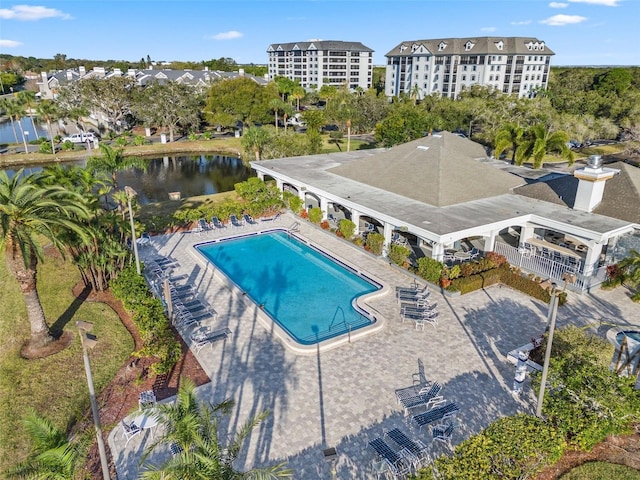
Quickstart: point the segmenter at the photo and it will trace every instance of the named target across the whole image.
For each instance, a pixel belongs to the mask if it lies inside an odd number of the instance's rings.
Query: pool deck
[[[234,431],[250,417],[268,409],[272,415],[252,433],[235,466],[244,469],[286,461],[297,479],[330,479],[329,465],[323,460],[322,449],[336,447],[338,454],[336,479],[364,479],[377,478],[371,467],[376,457],[367,446],[369,441],[396,427],[428,444],[431,459],[452,449],[448,444],[432,441],[428,429],[417,430],[409,425],[402,409],[395,400],[394,389],[412,385],[412,375],[418,371],[418,361],[423,362],[427,379],[443,384],[442,394],[447,401],[454,401],[462,408],[455,419],[459,427],[453,434],[452,444],[456,444],[502,416],[535,411],[535,399],[527,380],[523,395],[515,398],[511,392],[515,369],[506,359],[506,353],[544,332],[547,305],[506,287],[496,286],[459,297],[446,297],[433,290],[431,300],[438,303],[439,325],[416,331],[411,323],[402,323],[393,291],[396,286],[408,286],[414,279],[402,271],[325,231],[299,220],[300,234],[340,258],[347,260],[390,286],[391,293],[368,300],[367,305],[385,320],[384,329],[373,334],[330,350],[302,355],[293,352],[268,330],[248,300],[224,285],[197,255],[192,246],[221,235],[217,232],[180,234],[152,237],[151,245],[140,249],[142,260],[156,251],[176,259],[181,267],[174,274],[186,274],[205,300],[218,312],[217,318],[209,323],[212,328],[230,327],[234,334],[227,340],[202,349],[196,357],[213,381],[198,388],[199,398],[216,403],[231,397],[237,402],[227,425],[229,433]],[[600,321],[639,326],[637,305],[630,301],[625,290],[619,289],[580,296],[570,293],[569,303],[558,311],[558,326],[594,324],[594,331],[604,334],[607,327],[599,327]],[[108,437],[119,480],[138,478],[140,455],[151,440],[151,431],[134,437],[125,449],[121,427],[116,427]],[[244,231],[261,228],[290,226],[296,219],[287,213],[277,222],[244,227]],[[150,462],[161,462],[168,452],[157,452],[148,458]],[[189,329],[180,332],[188,339]]]

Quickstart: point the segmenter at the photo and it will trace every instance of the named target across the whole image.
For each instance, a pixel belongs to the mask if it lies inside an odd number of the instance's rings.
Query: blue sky
[[[267,63],[267,47],[272,43],[304,41],[312,39],[358,41],[374,50],[374,64],[385,64],[384,55],[402,41],[434,38],[496,36],[516,36],[537,37],[556,53],[552,65],[640,65],[638,22],[640,18],[640,0],[561,0],[557,1],[521,0],[499,1],[467,0],[297,0],[282,1],[260,0],[202,0],[198,1],[144,0],[37,0],[33,3],[2,0],[0,7],[0,53],[49,58],[60,52],[70,58],[137,61],[148,56],[157,61],[187,60],[198,61],[229,56],[239,63]]]

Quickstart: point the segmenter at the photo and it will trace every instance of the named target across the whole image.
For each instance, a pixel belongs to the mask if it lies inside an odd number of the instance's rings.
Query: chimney
[[[113,71],[114,76],[122,76],[122,72],[120,68],[114,68]]]
[[[84,66],[79,66],[79,70],[80,76],[84,76],[86,74],[86,70]]]
[[[245,73],[244,69],[240,68],[239,71],[239,76],[244,76],[245,74]]]
[[[208,71],[209,69],[209,67],[208,66],[204,66],[204,71]]]
[[[73,72],[71,70],[67,70],[66,73],[66,79],[69,81],[71,81],[73,77]]]
[[[46,71],[42,71],[44,72],[41,72],[42,83],[46,85],[48,81],[48,73]]]
[[[135,69],[129,68],[127,71],[127,76],[134,77],[136,76],[136,72]]]
[[[588,212],[592,212],[601,202],[603,197],[605,182],[617,174],[620,170],[602,167],[602,157],[599,155],[591,155],[589,159],[586,167],[579,169],[574,172],[574,176],[579,180],[576,196],[573,208],[577,210]]]

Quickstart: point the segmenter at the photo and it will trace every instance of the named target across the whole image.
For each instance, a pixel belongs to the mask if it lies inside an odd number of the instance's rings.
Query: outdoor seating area
[[[480,257],[482,252],[476,247],[473,247],[469,249],[449,249],[445,250],[444,257],[444,262],[449,265],[475,260]]]
[[[427,287],[419,287],[416,285],[412,287],[396,287],[396,298],[400,306],[400,314],[402,322],[408,320],[414,323],[415,328],[423,330],[426,324],[436,327],[438,323],[438,319],[439,313],[437,309],[437,303],[431,303],[429,299],[431,293]]]
[[[545,259],[547,259],[567,267],[566,270],[575,273],[579,272],[582,265],[582,259],[580,255],[566,247],[559,244],[555,244],[542,240],[533,238],[523,243],[523,247],[528,251],[530,255],[535,255]]]

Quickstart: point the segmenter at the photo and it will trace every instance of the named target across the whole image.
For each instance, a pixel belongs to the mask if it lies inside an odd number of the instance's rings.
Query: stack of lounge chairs
[[[411,387],[395,390],[397,402],[402,405],[405,411],[405,415],[409,415],[411,411],[416,408],[422,408],[429,409],[445,403],[443,397],[438,395],[443,387],[439,383],[435,382],[433,384],[424,386],[421,388]]]
[[[413,416],[412,419],[415,425],[419,428],[440,422],[453,416],[460,410],[456,403],[450,401],[450,403],[430,409],[425,412]]]
[[[437,310],[437,303],[431,303],[429,299],[430,297],[430,292],[426,286],[422,287],[416,285],[411,287],[396,287],[396,297],[401,309],[400,313],[402,321],[408,320],[413,322],[416,329],[420,328],[423,330],[426,323],[434,327],[437,326],[439,313]]]
[[[405,478],[410,472],[413,467],[412,460],[405,455],[405,451],[404,449],[397,451],[393,449],[381,438],[376,438],[368,443],[370,447],[387,465],[390,472],[397,478]]]

